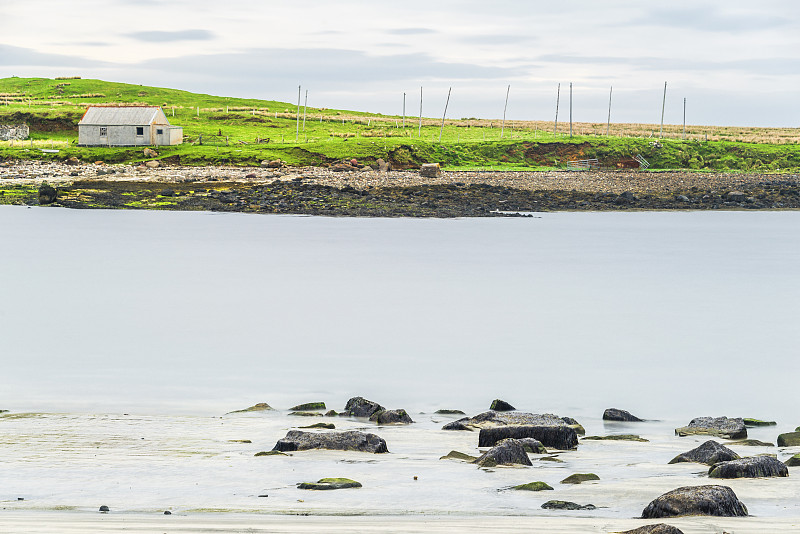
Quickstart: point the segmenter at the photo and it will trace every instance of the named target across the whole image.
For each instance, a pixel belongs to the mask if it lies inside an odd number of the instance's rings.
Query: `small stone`
[[[241,413],[254,412],[269,411],[274,409],[266,403],[258,403],[250,407],[240,410],[229,412],[225,415],[232,414]]]
[[[600,480],[600,477],[595,474],[591,473],[577,473],[572,475],[571,475],[561,481],[562,484],[579,484],[586,481],[593,481]]]
[[[748,427],[774,426],[776,426],[778,422],[772,421],[765,421],[753,418],[743,418],[744,424]]]
[[[555,500],[551,500],[541,505],[541,508],[545,509],[564,510],[593,510],[597,508],[591,504],[585,505],[580,505],[576,503],[567,501]]]
[[[605,409],[602,419],[609,421],[632,422],[642,422],[643,420],[633,415],[629,412],[624,410],[613,408]]]
[[[104,505],[101,505],[99,509],[100,512],[109,512],[110,510],[108,506]]]
[[[168,510],[164,511],[163,515],[172,515],[172,512]]]
[[[144,148],[143,153],[144,156],[148,158],[153,158],[158,157],[158,153],[154,150],[150,148]]]
[[[57,197],[57,190],[46,182],[42,182],[38,190],[39,202],[40,205],[45,205],[50,204],[56,201]]]
[[[262,451],[258,452],[254,455],[255,457],[272,456],[290,456],[284,452],[273,450],[269,451]]]
[[[311,482],[306,482],[298,484],[298,489],[313,490],[329,490],[353,488],[361,488],[362,484],[353,480],[345,478],[324,478],[319,480],[315,483]]]
[[[596,440],[619,441],[625,441],[646,442],[650,441],[637,435],[629,434],[618,434],[620,435],[596,436],[588,436],[581,438],[584,440]]]
[[[517,490],[532,491],[536,491],[553,490],[553,488],[544,482],[538,481],[512,487],[512,489]]]
[[[313,428],[322,429],[336,429],[335,424],[331,423],[316,423],[314,424],[305,426],[301,426],[298,428],[307,429],[315,429]]]
[[[437,410],[433,413],[440,415],[465,415],[465,412],[461,411],[462,410],[446,409],[439,409],[441,410]]]
[[[160,166],[160,162],[157,160],[153,160],[146,162],[145,165],[148,168],[156,168]]]
[[[517,409],[507,402],[499,399],[495,399],[491,404],[489,409],[495,411],[513,411]]]
[[[420,169],[419,174],[423,177],[433,178],[437,178],[441,176],[441,169],[438,163],[432,163],[428,164],[423,164]]]
[[[450,459],[457,460],[466,461],[470,463],[474,463],[479,457],[469,455],[458,451],[452,450],[447,455],[440,457],[440,460]]]

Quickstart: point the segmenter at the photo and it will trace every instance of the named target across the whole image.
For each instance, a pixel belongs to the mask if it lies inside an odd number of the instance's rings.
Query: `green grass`
[[[651,170],[683,169],[721,171],[787,172],[800,170],[800,145],[666,139],[655,149],[650,138],[595,135],[567,137],[532,123],[518,123],[513,130],[508,126],[502,134],[499,121],[447,120],[440,137],[440,119],[424,119],[421,130],[417,119],[407,117],[404,129],[401,117],[321,108],[300,109],[300,133],[298,127],[296,104],[268,100],[229,98],[177,90],[86,79],[0,78],[0,124],[27,122],[31,127],[31,141],[0,142],[0,158],[59,160],[74,156],[86,162],[133,163],[146,160],[140,148],[77,147],[77,124],[88,105],[107,103],[135,103],[161,106],[172,123],[184,127],[185,144],[173,147],[158,147],[159,157],[187,165],[223,164],[256,166],[263,160],[280,159],[291,165],[322,165],[353,158],[369,164],[380,158],[389,159],[398,167],[415,167],[424,162],[438,162],[453,170],[544,170],[564,167],[569,160],[595,158],[610,167],[639,153],[651,163]],[[58,154],[41,153],[42,148],[59,149]]]

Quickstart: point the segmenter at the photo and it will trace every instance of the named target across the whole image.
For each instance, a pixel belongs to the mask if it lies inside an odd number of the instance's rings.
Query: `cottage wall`
[[[79,125],[79,145],[92,146],[146,146],[150,144],[150,126],[141,126],[144,135],[136,136],[136,126],[106,126],[106,136],[100,136],[101,126],[97,125]]]
[[[29,134],[29,127],[25,124],[21,124],[17,125],[0,125],[0,141],[21,140],[28,138]]]

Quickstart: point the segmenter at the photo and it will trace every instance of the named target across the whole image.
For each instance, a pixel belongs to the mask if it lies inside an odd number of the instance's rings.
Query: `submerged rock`
[[[376,453],[384,453],[388,452],[385,440],[374,434],[355,431],[321,433],[307,432],[296,430],[290,430],[285,437],[277,442],[273,450],[282,451],[298,451],[314,449],[321,449],[354,451]]]
[[[774,426],[778,424],[774,421],[765,421],[753,418],[743,418],[744,424],[748,427]]]
[[[478,458],[475,463],[482,467],[494,467],[498,465],[522,465],[531,466],[532,464],[521,442],[515,439],[505,439]]]
[[[573,428],[564,424],[557,426],[505,426],[480,429],[478,447],[490,447],[504,439],[511,438],[518,439],[531,438],[541,443],[543,446],[563,450],[573,449],[578,446],[577,434]]]
[[[435,414],[440,415],[465,415],[465,412],[461,411],[462,410],[448,409],[439,409],[434,412]]]
[[[304,429],[335,429],[335,424],[331,423],[315,423],[315,424],[304,426],[299,427],[299,428]]]
[[[568,501],[556,500],[551,500],[541,505],[541,508],[545,509],[562,510],[593,510],[597,508],[591,504],[584,505],[580,505],[576,503]]]
[[[647,525],[634,529],[618,533],[619,534],[683,534],[683,532],[677,528],[663,523],[659,523],[657,524]]]
[[[373,421],[381,425],[394,424],[410,424],[414,422],[405,410],[401,409],[395,410],[379,410],[370,416],[370,421]]]
[[[537,481],[512,487],[511,489],[515,490],[532,491],[536,491],[555,490],[545,482]]]
[[[345,478],[324,478],[314,482],[306,482],[298,484],[298,489],[313,490],[330,490],[352,488],[358,488],[362,487],[362,484],[353,480]]]
[[[680,454],[671,460],[669,464],[688,462],[703,463],[701,464],[712,465],[721,462],[740,459],[738,454],[724,446],[710,439],[698,447],[687,452]]]
[[[279,451],[273,450],[269,451],[262,451],[258,452],[254,455],[255,457],[272,456],[289,456],[289,455]]]
[[[507,402],[499,399],[494,399],[490,406],[490,410],[497,411],[513,411],[517,409]]]
[[[732,489],[726,486],[712,485],[681,487],[666,493],[652,501],[643,511],[642,515],[644,519],[680,516],[699,515],[727,517],[739,517],[748,515],[747,508],[741,503]]]
[[[299,411],[295,411],[297,412],[291,412],[288,414],[289,416],[310,417],[321,417],[322,415],[321,413],[315,412]]]
[[[781,447],[800,446],[800,432],[797,431],[795,432],[780,434],[777,439],[777,446]]]
[[[768,456],[756,456],[718,463],[712,466],[709,470],[709,477],[714,478],[750,478],[773,477],[784,477],[788,476],[788,470],[786,465],[775,458]]]
[[[478,456],[473,456],[453,450],[445,456],[440,457],[440,460],[444,460],[446,459],[466,461],[466,462],[473,463],[478,460]]]
[[[602,419],[608,421],[633,422],[642,422],[643,420],[633,415],[629,412],[624,410],[613,408],[605,409]]]
[[[692,420],[688,426],[679,428],[675,430],[676,435],[683,436],[702,434],[715,436],[727,439],[742,439],[747,438],[747,431],[742,418],[737,418],[719,417],[715,418],[709,417],[700,417]]]
[[[600,480],[600,477],[593,473],[578,473],[571,475],[561,481],[562,484],[579,484],[586,481],[593,481]]]
[[[304,411],[325,410],[326,406],[324,402],[312,402],[310,403],[306,403],[295,406],[289,409],[292,411]]]
[[[231,414],[252,412],[269,411],[274,409],[266,403],[258,403],[250,407],[240,410],[229,412],[225,415]]]
[[[586,440],[597,440],[620,441],[650,442],[649,440],[639,437],[641,436],[630,434],[618,434],[620,435],[597,436],[587,436],[581,439]]]
[[[742,440],[731,442],[730,445],[753,446],[770,447],[774,447],[776,444],[761,441],[754,439],[745,439],[747,440]]]
[[[362,398],[364,397],[355,397],[350,399],[349,399],[345,407],[344,411],[339,414],[341,416],[362,417],[367,418],[371,417],[374,413],[386,409],[378,403]]]

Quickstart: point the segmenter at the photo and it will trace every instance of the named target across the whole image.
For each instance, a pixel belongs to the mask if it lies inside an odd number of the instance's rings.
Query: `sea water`
[[[544,514],[539,505],[550,498],[596,504],[598,510],[580,514],[632,518],[655,496],[681,485],[707,483],[704,465],[666,466],[670,458],[703,442],[703,438],[675,438],[672,430],[697,416],[746,416],[778,421],[778,426],[751,431],[751,437],[768,441],[800,424],[796,411],[797,325],[800,309],[800,214],[795,212],[557,213],[528,218],[434,220],[333,218],[173,212],[93,211],[4,207],[0,208],[0,338],[3,344],[0,407],[12,413],[0,419],[2,500],[5,507],[96,509],[99,503],[134,512],[168,509],[187,513],[214,510],[296,513]],[[503,398],[523,410],[578,418],[589,434],[638,433],[649,443],[582,441],[577,451],[558,454],[564,464],[534,460],[534,468],[485,470],[438,458],[453,449],[477,455],[477,434],[440,430],[451,418],[432,414],[439,408],[458,408],[472,415],[485,410],[493,398]],[[386,438],[389,455],[312,451],[288,457],[254,457],[294,427],[324,420],[342,429],[365,429]],[[356,394],[409,412],[416,423],[408,427],[379,427],[356,419],[288,416],[289,406],[318,400],[339,411]],[[790,479],[729,482],[754,514],[800,516],[800,488]],[[342,475],[364,483],[361,491],[301,492],[295,483]],[[650,420],[639,425],[602,423],[602,410],[613,405]],[[547,481],[557,491],[531,495],[506,488],[535,480]],[[559,485],[572,472],[597,472],[603,483]],[[279,409],[265,414],[224,415],[259,401]],[[795,450],[738,446],[739,454],[778,453],[782,460]]]

